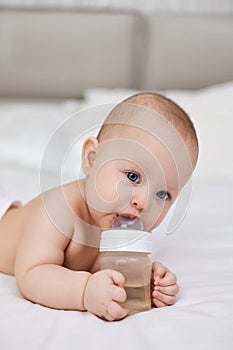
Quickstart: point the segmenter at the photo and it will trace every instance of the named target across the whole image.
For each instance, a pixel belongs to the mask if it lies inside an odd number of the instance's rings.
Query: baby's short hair
[[[159,114],[170,122],[180,135],[184,142],[189,144],[196,155],[195,158],[197,158],[198,152],[198,140],[195,128],[192,121],[188,115],[180,106],[170,99],[161,94],[149,92],[145,92],[143,93],[139,93],[128,98],[123,101],[114,108],[110,113],[106,119],[97,137],[98,141],[100,142],[109,137],[114,127],[113,125],[119,123],[122,125],[122,118],[119,119],[120,121],[118,122],[118,116],[120,115],[119,111],[122,104],[132,104],[140,106],[150,110],[154,111]],[[126,115],[125,123],[127,124],[127,117]]]

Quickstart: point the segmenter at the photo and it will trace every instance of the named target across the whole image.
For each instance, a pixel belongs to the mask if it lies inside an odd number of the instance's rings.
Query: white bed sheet
[[[200,164],[193,181],[192,201],[185,219],[174,233],[165,235],[163,225],[153,234],[154,244],[153,258],[165,264],[176,272],[181,288],[176,305],[130,316],[122,321],[110,323],[102,320],[87,312],[54,310],[29,302],[22,297],[18,289],[14,278],[0,273],[0,349],[93,349],[121,349],[196,350],[232,350],[233,346],[232,324],[233,320],[233,234],[232,202],[233,194],[232,158],[224,158],[226,154],[230,157],[232,142],[225,137],[231,133],[232,125],[230,119],[233,108],[233,84],[227,84],[198,92],[171,91],[166,93],[183,105],[187,106],[191,115],[197,115],[195,122],[199,130],[199,135],[206,138],[202,141]],[[86,102],[74,101],[32,103],[0,102],[0,188],[12,198],[26,201],[40,191],[38,175],[41,157],[48,138],[56,126],[76,110],[96,103],[113,102],[113,96],[118,100],[132,93],[128,91],[88,91]],[[227,151],[222,155],[215,151],[216,148]],[[48,170],[48,176],[53,177],[52,169]],[[211,159],[213,151],[216,157]]]

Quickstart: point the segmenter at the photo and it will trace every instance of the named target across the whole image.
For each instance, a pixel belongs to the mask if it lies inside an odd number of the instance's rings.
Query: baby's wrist
[[[85,284],[83,290],[83,301],[82,299],[83,310],[87,311],[88,309],[86,306],[86,299],[85,297],[88,284],[89,281],[92,275],[92,274],[87,272],[88,275],[87,276]]]

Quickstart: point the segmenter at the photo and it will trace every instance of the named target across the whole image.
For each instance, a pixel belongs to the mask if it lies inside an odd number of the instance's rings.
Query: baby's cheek
[[[164,201],[159,202],[161,203],[156,202],[156,204],[152,205],[151,206],[149,210],[144,213],[142,213],[143,218],[145,222],[145,227],[143,228],[147,231],[149,231],[153,230],[159,226],[159,225],[164,219],[166,215],[168,210],[166,205]]]
[[[100,211],[104,213],[117,212],[122,210],[128,205],[132,190],[131,186],[129,186],[129,182],[125,179],[124,174],[122,174],[117,171],[111,166],[111,162],[108,163],[98,168],[92,173],[87,182],[87,197],[88,205],[94,209]]]
[[[115,181],[113,181],[112,177],[111,179],[107,178],[103,178],[100,173],[99,176],[96,176],[96,184],[95,182],[96,193],[100,200],[107,203],[112,203],[117,201],[119,197],[118,191],[118,187]]]
[[[96,176],[96,192],[99,199],[103,206],[105,206],[111,211],[122,211],[126,207],[127,207],[129,202],[132,195],[132,189],[127,180],[118,177],[113,175],[111,178],[107,177],[103,180],[102,176]]]

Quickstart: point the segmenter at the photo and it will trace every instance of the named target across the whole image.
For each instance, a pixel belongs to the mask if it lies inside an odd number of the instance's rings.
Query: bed
[[[75,114],[82,126],[86,112],[104,104],[113,104],[134,93],[145,89],[160,91],[181,105],[190,115],[197,129],[200,142],[200,158],[191,183],[191,199],[175,230],[168,231],[169,220],[165,220],[153,234],[153,249],[152,258],[165,264],[177,274],[180,290],[176,304],[172,306],[136,314],[118,322],[106,322],[87,312],[53,310],[25,300],[19,291],[14,277],[0,273],[0,349],[32,349],[112,349],[199,350],[232,350],[233,344],[233,220],[232,209],[233,187],[232,137],[233,83],[232,16],[208,17],[209,26],[205,28],[206,18],[197,16],[190,17],[189,25],[196,25],[200,31],[192,32],[192,45],[186,37],[186,45],[191,45],[194,55],[198,42],[204,50],[203,57],[197,56],[200,62],[194,61],[184,64],[190,52],[187,47],[184,56],[179,54],[184,38],[177,33],[184,33],[187,23],[187,16],[153,15],[145,17],[127,13],[88,14],[86,19],[80,18],[87,14],[78,12],[60,12],[53,16],[54,11],[16,11],[3,8],[1,12],[0,44],[5,53],[1,55],[0,70],[1,74],[0,91],[0,188],[13,200],[18,199],[25,203],[40,192],[42,180],[46,178],[45,187],[57,184],[56,163],[68,148],[67,141],[72,139],[73,132],[69,127],[69,121]],[[68,16],[79,18],[80,26],[87,20],[93,23],[83,35],[91,36],[100,25],[99,34],[103,39],[98,46],[81,47],[82,57],[75,48],[69,54],[79,58],[78,73],[71,79],[75,66],[69,66],[68,54],[63,56],[68,68],[60,73],[62,60],[52,63],[60,50],[71,47],[66,43],[62,48],[55,43],[55,52],[49,51],[50,38],[46,37],[46,22],[43,26],[44,33],[40,32],[40,16],[48,16],[57,27]],[[63,182],[77,177],[80,171],[80,139],[72,148],[64,163]],[[123,45],[123,54],[118,50],[114,53],[114,44],[108,49],[116,69],[106,66],[105,57],[100,57],[100,47],[106,47],[110,39],[106,32],[110,20],[120,24],[118,33],[113,33],[117,38],[116,45]],[[173,69],[163,58],[165,38],[173,32],[175,25],[178,43]],[[42,70],[45,64],[39,46],[30,61],[26,53],[36,33],[37,42],[48,47],[48,58],[46,71]],[[49,153],[46,165],[42,168],[48,144],[62,127],[63,132],[55,151]],[[141,35],[149,38],[145,45],[146,51],[131,63],[132,55],[144,41],[133,34],[139,27]],[[96,66],[91,67],[91,74],[85,80],[84,59],[88,52],[96,59]],[[216,22],[225,40],[213,42],[216,33],[207,28],[216,28]],[[78,37],[69,37],[70,25],[62,35],[78,42]],[[27,41],[21,36],[30,24],[32,31],[27,31]],[[96,113],[92,113],[93,123],[98,124]],[[214,44],[207,48],[205,44],[210,38]],[[210,65],[206,65],[211,54],[215,56]],[[29,13],[34,17],[34,26],[29,20]],[[218,61],[222,70],[214,70]],[[35,74],[41,67],[42,77]],[[73,21],[72,33],[78,21]],[[172,48],[166,45],[167,55]],[[185,73],[179,76],[183,66]],[[107,73],[102,73],[105,64]]]

